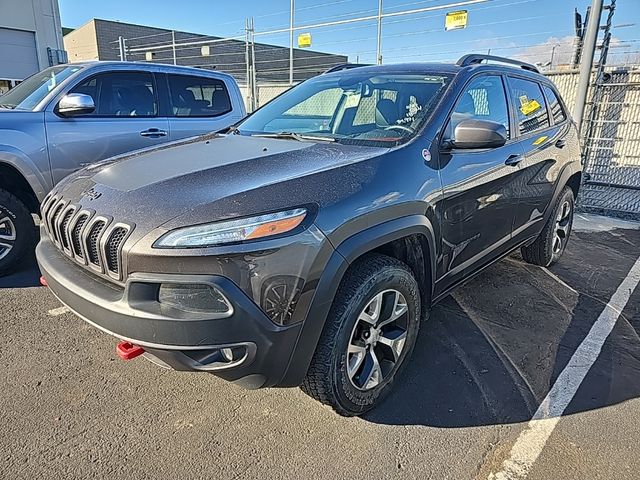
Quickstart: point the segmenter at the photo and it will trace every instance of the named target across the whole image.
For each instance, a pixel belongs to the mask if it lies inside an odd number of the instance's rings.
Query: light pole
[[[593,0],[591,8],[581,55],[580,72],[573,115],[574,119],[578,126],[578,131],[580,129],[582,122],[590,79],[600,22],[603,4],[603,0]]]

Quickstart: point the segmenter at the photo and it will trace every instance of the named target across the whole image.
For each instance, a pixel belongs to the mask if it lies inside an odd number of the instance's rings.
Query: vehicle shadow
[[[34,253],[30,253],[23,258],[19,264],[10,272],[4,276],[0,276],[0,289],[9,288],[23,288],[40,286],[39,279],[41,275],[36,261]]]
[[[606,231],[595,234],[574,235],[570,248],[554,272],[525,264],[516,256],[505,259],[486,270],[435,307],[429,319],[423,323],[411,361],[389,396],[379,407],[363,417],[373,423],[403,425],[423,425],[449,428],[511,423],[528,421],[598,317],[635,260],[634,254],[622,253],[630,250],[628,243]],[[594,365],[565,413],[569,414],[600,408],[640,396],[640,338],[637,333],[640,321],[640,293],[636,291]]]

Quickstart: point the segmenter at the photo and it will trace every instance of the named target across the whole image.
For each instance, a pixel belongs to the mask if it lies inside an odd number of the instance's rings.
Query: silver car
[[[36,233],[32,216],[38,212],[38,205],[55,184],[74,171],[89,164],[123,153],[227,128],[245,116],[245,108],[239,88],[231,75],[194,68],[134,62],[89,62],[51,67],[30,77],[0,98],[0,275],[10,269],[33,247]]]

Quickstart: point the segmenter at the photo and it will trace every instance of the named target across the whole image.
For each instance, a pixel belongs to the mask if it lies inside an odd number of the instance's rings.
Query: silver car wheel
[[[15,244],[16,236],[16,231],[15,226],[12,220],[8,217],[0,218],[0,260],[7,256],[13,249]]]
[[[347,375],[352,385],[359,390],[369,390],[381,384],[396,368],[406,342],[409,317],[406,299],[399,291],[391,289],[378,293],[371,299],[360,313],[352,331],[347,351]]]
[[[566,200],[561,206],[558,212],[554,231],[553,248],[553,253],[556,254],[561,252],[569,236],[571,223],[572,209],[570,201]]]

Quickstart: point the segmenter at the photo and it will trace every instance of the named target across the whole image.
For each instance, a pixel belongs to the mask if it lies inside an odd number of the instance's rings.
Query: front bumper
[[[130,275],[123,287],[98,277],[69,260],[45,235],[36,248],[36,254],[41,271],[53,293],[78,316],[98,328],[116,337],[144,347],[146,352],[158,363],[180,370],[196,370],[207,371],[250,388],[276,385],[285,373],[296,344],[301,327],[301,323],[285,326],[276,325],[235,283],[224,277],[216,275],[182,275],[153,273],[148,274],[138,273]],[[160,308],[154,293],[160,283],[187,283],[211,285],[223,293],[233,306],[233,313],[227,317],[201,315],[191,316],[169,309]],[[221,362],[219,352],[224,348],[235,353],[230,361]]]

